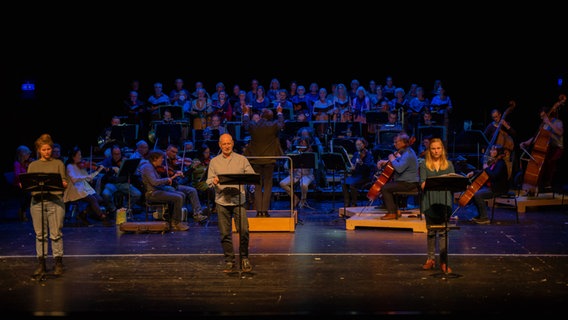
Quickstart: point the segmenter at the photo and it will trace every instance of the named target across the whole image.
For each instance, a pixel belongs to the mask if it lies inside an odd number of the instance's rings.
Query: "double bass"
[[[522,189],[529,194],[533,194],[537,193],[541,169],[547,154],[551,135],[549,131],[544,128],[544,120],[541,124],[537,133],[532,140],[532,147],[529,160],[527,162],[524,174]],[[558,101],[553,106],[545,116],[548,117],[557,110],[559,106],[564,105],[567,95],[561,94]]]
[[[490,142],[486,149],[483,160],[484,164],[488,162],[489,158],[490,151],[492,146],[496,144],[502,145],[506,150],[513,150],[514,146],[514,142],[510,136],[504,132],[501,132],[503,122],[507,115],[511,113],[516,106],[516,102],[513,100],[511,100],[507,109],[503,113],[501,117]],[[506,156],[509,157],[509,154]]]

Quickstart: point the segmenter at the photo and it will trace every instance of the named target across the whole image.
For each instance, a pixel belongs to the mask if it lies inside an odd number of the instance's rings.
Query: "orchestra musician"
[[[544,107],[540,109],[540,116],[542,120],[542,129],[548,131],[550,135],[547,152],[544,159],[541,170],[540,175],[539,189],[547,191],[551,191],[554,177],[557,171],[557,165],[558,161],[563,155],[564,148],[563,147],[563,138],[564,132],[563,125],[563,121],[556,116],[557,111],[556,107],[551,114],[551,107]],[[534,137],[520,143],[520,149],[525,150],[534,143]]]
[[[490,224],[487,213],[487,205],[485,200],[492,199],[495,194],[506,194],[509,190],[507,165],[504,159],[506,156],[504,147],[500,145],[496,144],[491,147],[489,160],[483,164],[483,169],[487,174],[489,178],[487,182],[477,191],[475,193],[473,197],[478,213],[477,217],[473,218],[470,220],[478,224]],[[466,177],[471,178],[475,173],[473,172],[469,172]]]
[[[172,183],[171,186],[177,191],[181,192],[185,195],[185,199],[189,199],[191,206],[194,220],[198,222],[202,222],[209,218],[205,215],[203,215],[201,204],[198,195],[197,189],[190,185],[191,183],[191,171],[194,169],[192,160],[188,158],[184,158],[178,157],[179,147],[174,144],[169,144],[166,149],[165,165],[167,174],[166,176],[172,179]]]
[[[356,150],[353,155],[350,161],[350,175],[346,177],[342,185],[342,189],[345,207],[355,207],[357,204],[360,189],[371,181],[375,170],[375,163],[373,155],[367,148],[368,144],[366,140],[361,137],[355,141]]]
[[[508,177],[511,177],[513,167],[512,160],[514,156],[514,146],[515,148],[514,137],[516,136],[516,132],[514,128],[504,119],[501,112],[497,109],[493,109],[491,112],[491,116],[493,120],[490,124],[488,124],[484,131],[484,134],[489,141],[493,140],[494,135],[496,134],[496,130],[501,126],[498,135],[496,136],[495,143],[503,146],[504,150],[504,155],[503,159],[507,165]]]
[[[293,198],[293,205],[295,208],[298,204],[300,208],[306,207],[311,208],[307,203],[307,199],[308,189],[311,183],[315,181],[314,168],[294,168],[292,174],[293,178],[288,176],[279,182],[280,187],[285,190],[287,194]],[[296,149],[289,154],[301,154],[305,152],[313,152],[311,147],[312,143],[310,137],[301,137],[297,144],[295,145]],[[301,193],[301,197],[299,201],[293,190],[293,185],[299,182],[300,183]],[[284,166],[288,170],[287,161]],[[294,182],[291,182],[292,178]]]
[[[376,167],[380,170],[389,163],[394,167],[393,178],[382,186],[382,195],[384,204],[388,212],[380,219],[387,220],[397,219],[400,215],[398,212],[398,206],[395,201],[393,193],[399,191],[411,191],[416,190],[419,179],[418,170],[418,159],[416,153],[410,146],[410,137],[403,131],[396,135],[393,142],[394,146],[397,151],[389,155],[387,160],[379,160]]]

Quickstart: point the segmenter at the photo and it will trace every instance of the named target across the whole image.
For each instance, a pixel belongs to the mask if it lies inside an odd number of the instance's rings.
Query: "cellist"
[[[483,169],[489,177],[487,182],[473,195],[474,203],[479,214],[470,221],[480,224],[490,224],[487,213],[487,206],[484,200],[491,199],[496,194],[506,194],[509,189],[507,166],[505,160],[505,150],[503,146],[494,143],[490,150],[489,160],[483,164]],[[466,177],[471,178],[474,174],[474,172],[469,172]]]
[[[547,151],[541,168],[539,188],[545,191],[551,191],[553,179],[557,169],[558,160],[562,157],[564,149],[563,146],[563,138],[564,132],[563,125],[563,121],[556,116],[558,111],[556,108],[549,116],[550,107],[542,107],[540,110],[540,116],[542,120],[542,129],[547,131],[550,133],[550,137]],[[521,150],[526,150],[529,146],[533,144],[534,137],[520,143]]]
[[[380,160],[376,163],[379,170],[389,163],[393,166],[394,170],[392,178],[381,189],[383,200],[387,213],[380,219],[387,220],[397,219],[400,215],[398,212],[398,207],[395,201],[393,193],[399,191],[409,191],[416,190],[419,181],[418,168],[418,158],[415,152],[411,147],[410,138],[404,131],[395,136],[393,140],[394,146],[397,151],[389,155],[387,160]]]

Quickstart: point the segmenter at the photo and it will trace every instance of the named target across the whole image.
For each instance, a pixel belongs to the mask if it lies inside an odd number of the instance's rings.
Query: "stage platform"
[[[558,206],[562,205],[562,195],[550,193],[542,193],[535,196],[517,196],[518,213],[525,213],[527,207],[552,206]],[[514,199],[510,198],[497,198],[497,204],[502,204],[507,205],[514,206]]]
[[[266,232],[281,231],[294,232],[297,221],[297,211],[283,210],[268,210],[270,217],[256,217],[256,210],[247,210],[247,215],[249,222],[249,232]],[[236,231],[235,222],[233,218],[232,228],[235,233]]]
[[[354,230],[358,227],[394,228],[410,229],[414,232],[426,232],[426,224],[424,219],[420,219],[420,212],[418,208],[414,209],[401,211],[402,216],[398,219],[390,220],[380,220],[386,214],[386,210],[382,209],[377,209],[373,207],[353,207],[343,208],[343,207],[339,209],[339,216],[346,218],[346,230]]]

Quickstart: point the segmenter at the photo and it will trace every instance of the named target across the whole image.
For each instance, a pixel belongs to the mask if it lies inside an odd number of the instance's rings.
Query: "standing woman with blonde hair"
[[[46,259],[48,251],[48,241],[51,240],[51,249],[55,262],[54,275],[63,275],[63,269],[62,258],[64,253],[63,246],[63,238],[62,228],[64,224],[65,208],[63,197],[63,190],[59,191],[51,191],[42,193],[39,191],[32,191],[30,210],[34,229],[36,236],[36,254],[38,258],[38,265],[33,274],[34,277],[42,277],[46,272]],[[28,168],[28,173],[55,173],[60,174],[63,181],[63,188],[67,187],[67,181],[65,166],[62,160],[53,158],[52,153],[54,142],[49,134],[42,134],[35,142],[35,147],[39,158],[31,163]]]
[[[451,192],[447,191],[426,191],[421,202],[421,212],[425,215],[427,230],[427,260],[422,267],[425,270],[433,269],[436,265],[436,241],[438,240],[440,263],[441,270],[445,273],[451,273],[451,269],[447,265],[447,249],[445,239],[447,235],[447,230],[432,230],[430,226],[444,224],[448,216],[452,212],[453,196]],[[452,173],[455,173],[453,163],[447,159],[447,153],[441,138],[433,138],[430,142],[429,146],[425,155],[425,160],[420,163],[419,171],[421,188],[424,190],[426,178]]]

